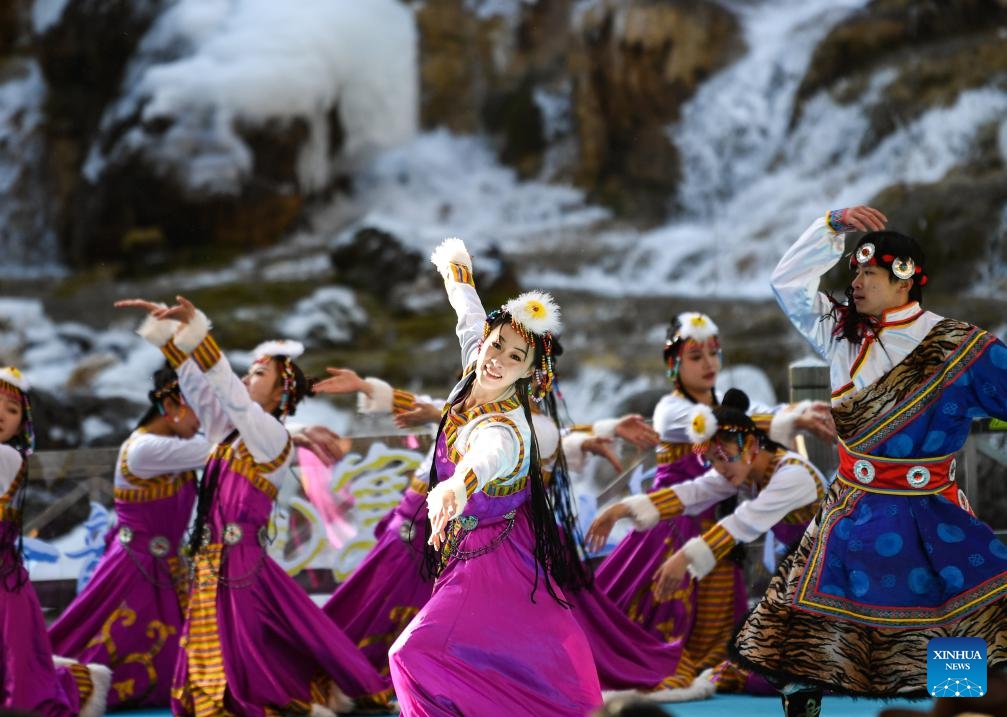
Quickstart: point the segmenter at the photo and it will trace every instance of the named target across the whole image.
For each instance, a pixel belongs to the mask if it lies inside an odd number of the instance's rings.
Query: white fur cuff
[[[635,495],[626,498],[621,501],[630,511],[632,519],[636,528],[640,530],[648,530],[654,527],[660,521],[660,513],[656,507],[650,499],[648,495]]]
[[[698,581],[711,572],[716,565],[717,561],[716,558],[706,542],[700,537],[695,537],[686,542],[682,549],[686,556],[689,564],[688,570]]]
[[[391,413],[393,409],[393,388],[383,380],[376,378],[369,377],[364,380],[373,389],[370,396],[363,392],[358,392],[357,410],[361,413]]]
[[[437,247],[431,255],[430,259],[442,276],[447,274],[451,263],[462,265],[472,270],[472,260],[463,241],[457,238],[447,238]]]
[[[78,717],[99,717],[106,713],[107,696],[111,686],[112,673],[110,669],[104,665],[89,663],[87,667],[92,684],[92,692],[89,698],[81,707]]]
[[[441,512],[444,494],[449,491],[454,491],[456,505],[456,512],[450,518],[456,517],[462,514],[467,504],[468,498],[464,481],[459,477],[454,476],[448,480],[438,483],[427,495],[427,503],[431,520]]]
[[[171,338],[179,326],[179,322],[172,319],[157,319],[152,316],[148,315],[136,332],[140,336],[155,346],[159,348],[163,347]]]
[[[197,310],[192,320],[185,324],[181,324],[174,336],[175,346],[186,355],[191,354],[200,344],[208,334],[212,327],[209,320],[202,311]]]
[[[592,427],[592,431],[596,436],[610,438],[615,437],[615,431],[618,424],[621,419],[617,418],[612,419],[603,419],[595,422]]]
[[[795,448],[795,423],[798,417],[813,403],[808,399],[786,407],[777,412],[773,417],[770,424],[769,435],[770,439],[791,449]]]

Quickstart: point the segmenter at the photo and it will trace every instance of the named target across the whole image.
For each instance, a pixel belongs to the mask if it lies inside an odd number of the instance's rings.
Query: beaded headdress
[[[15,366],[0,367],[0,394],[20,403],[23,410],[21,438],[24,444],[26,454],[33,452],[35,445],[35,436],[30,399],[28,393],[30,385],[27,379]]]
[[[555,336],[562,328],[560,310],[552,296],[547,293],[538,291],[530,291],[521,294],[487,315],[484,331],[484,338],[490,334],[492,324],[501,316],[507,316],[511,327],[519,334],[526,343],[533,346],[540,341],[542,349],[538,364],[534,369],[533,379],[528,391],[533,397],[540,400],[552,390],[555,382],[554,359],[553,351]]]
[[[302,343],[291,340],[273,340],[259,344],[252,352],[254,364],[265,363],[275,358],[279,362],[282,390],[279,407],[281,420],[290,413],[293,391],[296,384],[296,376],[294,371],[293,360],[304,354],[304,347]]]

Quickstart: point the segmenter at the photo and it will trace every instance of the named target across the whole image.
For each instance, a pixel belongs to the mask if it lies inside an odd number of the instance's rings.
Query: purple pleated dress
[[[207,521],[207,538],[194,560],[193,584],[172,689],[172,710],[175,715],[235,715],[261,717],[278,712],[307,715],[314,705],[334,706],[340,691],[361,706],[385,706],[391,696],[389,685],[351,641],[266,552],[269,520],[278,488],[260,475],[259,467],[243,449],[223,442],[214,450],[203,477],[217,474],[218,487]],[[274,463],[282,465],[285,453]]]
[[[713,507],[697,515],[677,517],[662,521],[648,531],[635,531],[626,536],[595,571],[595,586],[616,604],[634,622],[639,624],[652,636],[662,641],[681,643],[683,651],[677,668],[668,673],[659,686],[663,688],[687,688],[699,673],[720,664],[727,657],[727,647],[735,625],[743,616],[747,608],[747,593],[741,569],[730,561],[722,561],[702,581],[688,580],[667,600],[657,601],[653,591],[653,576],[663,562],[690,539],[699,536],[717,521]],[[692,453],[690,445],[662,443],[658,448],[658,466],[651,492],[684,482],[709,470],[700,457]]]
[[[51,626],[49,632],[55,653],[86,662],[107,665],[112,671],[112,686],[108,699],[108,708],[167,707],[188,591],[187,568],[177,553],[190,519],[196,493],[195,474],[190,472],[144,480],[125,478],[138,488],[115,490],[115,508],[119,528],[86,587]]]
[[[511,495],[492,497],[481,491],[472,495],[461,518],[453,521],[449,529],[458,531],[456,546],[434,588],[433,595],[394,643],[389,656],[391,675],[404,717],[551,715],[581,717],[591,714],[601,703],[600,687],[588,640],[572,614],[549,595],[540,574],[534,603],[531,597],[535,578],[534,539],[529,505],[530,489],[526,486]],[[455,472],[441,435],[435,458],[439,480],[446,480]]]
[[[383,674],[388,674],[388,649],[409,622],[429,600],[433,587],[433,580],[422,578],[420,570],[424,553],[424,525],[428,515],[426,503],[426,483],[414,478],[399,504],[390,513],[390,520],[381,522],[383,529],[375,545],[356,569],[335,591],[322,609],[363,652],[374,666]]]
[[[94,690],[87,666],[77,664],[55,666],[51,647],[40,604],[27,572],[15,551],[11,549],[0,554],[0,708],[26,711],[45,717],[70,717],[79,714]],[[16,538],[18,529],[18,516],[11,503],[24,479],[23,467],[8,489],[0,498],[0,535]]]

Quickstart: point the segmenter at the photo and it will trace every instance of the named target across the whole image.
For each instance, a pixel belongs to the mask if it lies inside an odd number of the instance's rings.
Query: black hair
[[[750,405],[750,399],[742,390],[735,388],[730,388],[725,394],[720,405],[713,408],[713,412],[718,424],[717,435],[724,437],[735,437],[739,434],[750,434],[756,437],[760,449],[777,450],[786,448],[770,438],[766,432],[757,426],[747,412]]]
[[[164,415],[164,403],[166,399],[173,398],[177,401],[181,396],[177,373],[169,365],[165,365],[153,374],[153,389],[148,392],[148,398],[150,405],[137,424],[134,430],[144,426],[159,415]]]
[[[534,602],[541,572],[550,596],[566,608],[571,605],[558,596],[555,586],[574,591],[591,583],[591,571],[582,558],[586,551],[574,508],[567,466],[561,443],[558,447],[551,480],[547,484],[543,477],[539,447],[533,421],[531,404],[532,376],[518,380],[515,384],[516,395],[523,408],[530,432],[528,483],[530,490],[531,516],[534,535],[535,576],[530,598]],[[425,577],[436,577],[444,566],[441,554],[431,546],[427,539],[422,571]],[[543,411],[559,425],[558,406],[552,391],[542,401]],[[456,398],[456,403],[468,396],[475,379],[475,371],[469,371]],[[546,351],[542,337],[532,335],[534,342],[534,367]],[[510,316],[502,311],[491,318],[490,329],[510,322]],[[439,483],[436,458],[431,465],[429,490]],[[439,441],[449,414],[448,407],[444,412],[434,440],[435,447]],[[554,358],[563,351],[554,338],[551,353]],[[429,540],[431,529],[429,521],[424,521],[425,535]]]
[[[913,259],[916,269],[908,296],[909,300],[923,304],[923,288],[927,281],[927,275],[924,270],[925,262],[925,254],[917,239],[894,231],[885,230],[866,233],[861,237],[850,259],[850,269],[855,272],[857,265],[857,252],[864,244],[871,243],[875,249],[870,263],[888,270],[889,280],[893,283],[900,280],[891,269],[896,258]],[[835,338],[844,339],[855,345],[862,343],[867,331],[873,327],[875,320],[873,316],[860,313],[856,308],[853,298],[854,291],[851,283],[844,291],[846,302],[842,303],[829,295],[832,307],[828,315],[837,322],[833,332]]]
[[[303,371],[291,357],[280,355],[270,357],[277,370],[277,385],[282,385],[284,365],[288,363],[294,380],[287,397],[287,403],[278,405],[271,413],[275,418],[280,419],[295,415],[297,407],[304,398],[314,395],[314,389],[315,379],[307,377]]]

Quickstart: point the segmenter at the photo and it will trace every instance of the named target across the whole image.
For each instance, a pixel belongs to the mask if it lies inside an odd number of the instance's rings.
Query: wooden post
[[[814,357],[793,362],[789,366],[790,401],[815,400],[829,402],[831,393],[828,365]],[[803,438],[808,457],[823,473],[827,479],[831,479],[838,465],[838,454],[835,446],[809,435]]]

